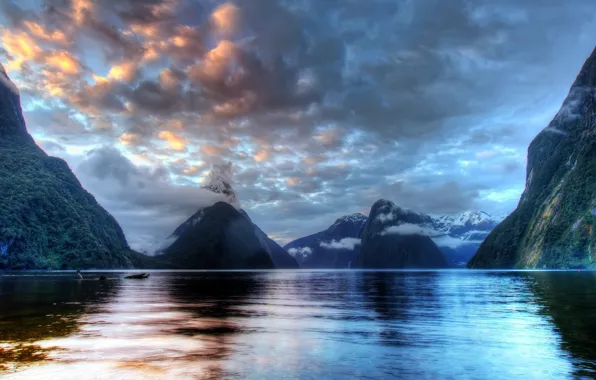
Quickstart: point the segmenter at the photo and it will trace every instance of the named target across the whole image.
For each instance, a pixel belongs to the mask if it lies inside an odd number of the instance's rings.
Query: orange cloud
[[[298,178],[294,177],[289,177],[285,179],[286,184],[291,187],[295,187],[298,183]]]
[[[250,92],[245,92],[242,97],[236,98],[214,106],[213,111],[217,116],[232,117],[237,116],[245,114],[251,110],[257,101],[257,97],[254,93]]]
[[[145,50],[142,59],[144,61],[149,61],[149,62],[157,60],[160,56],[160,54],[158,50],[153,46],[148,46]]]
[[[253,157],[256,162],[262,162],[268,159],[270,156],[269,152],[265,150],[261,150],[257,152]]]
[[[132,24],[128,27],[130,27],[131,31],[135,33],[136,35],[147,38],[156,38],[160,36],[160,31],[156,24]]]
[[[14,33],[8,30],[4,30],[2,34],[2,44],[8,53],[15,58],[15,61],[20,62],[27,60],[35,59],[42,54],[42,50],[31,37],[31,36],[25,33]]]
[[[223,78],[227,73],[229,64],[236,54],[236,46],[231,42],[227,40],[223,40],[213,49],[208,52],[204,57],[200,70],[203,75],[209,78],[214,79]]]
[[[120,136],[119,140],[121,144],[126,145],[136,145],[140,141],[140,137],[136,134],[132,133],[124,133]]]
[[[222,154],[225,150],[221,148],[213,145],[201,145],[200,150],[201,154],[208,157],[214,157],[222,155]]]
[[[183,170],[183,173],[190,176],[197,175],[202,169],[203,165],[191,165],[189,166]]]
[[[158,135],[159,138],[168,142],[170,148],[177,151],[186,151],[186,140],[180,136],[173,133],[169,131],[161,131]]]
[[[159,77],[160,82],[161,86],[167,90],[173,90],[177,88],[181,83],[181,81],[180,77],[175,74],[171,69],[165,69],[160,72]]]
[[[87,18],[87,15],[92,13],[94,9],[93,4],[93,0],[72,0],[71,5],[72,10],[73,18],[78,25],[83,25]]]
[[[241,17],[240,11],[238,7],[231,3],[224,3],[215,9],[211,16],[211,20],[217,32],[226,37],[231,37],[235,35],[238,31]]]
[[[129,61],[124,61],[119,64],[112,67],[111,68],[108,73],[108,78],[114,80],[130,82],[136,77],[137,71],[137,66],[135,62]]]
[[[45,60],[46,64],[55,69],[67,74],[78,74],[81,70],[81,65],[77,59],[64,50],[59,52],[54,52],[47,56]]]
[[[64,45],[68,43],[65,33],[59,30],[55,30],[50,32],[41,25],[34,22],[29,21],[25,21],[24,25],[28,30],[30,34],[45,41],[49,42],[62,44]]]

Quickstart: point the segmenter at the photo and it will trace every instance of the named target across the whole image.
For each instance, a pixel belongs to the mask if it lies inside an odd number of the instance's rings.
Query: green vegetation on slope
[[[596,49],[585,64],[575,82],[561,110],[546,129],[535,138],[528,149],[528,161],[526,189],[516,210],[489,234],[468,266],[475,268],[576,268],[596,266],[596,169]]]
[[[5,139],[0,144],[0,245],[0,267],[8,267],[25,269],[40,268],[98,268],[131,267],[132,263],[125,253],[129,251],[123,232],[113,217],[98,204],[92,195],[85,191],[63,160],[48,156],[33,144],[21,143]]]
[[[22,115],[18,93],[10,84],[4,71],[0,69],[0,75],[6,77],[0,83],[0,268],[27,269],[108,268],[124,268],[146,264],[147,259],[130,250],[122,230],[114,218],[98,204],[93,196],[84,190],[64,160],[48,156],[36,145],[27,131]]]

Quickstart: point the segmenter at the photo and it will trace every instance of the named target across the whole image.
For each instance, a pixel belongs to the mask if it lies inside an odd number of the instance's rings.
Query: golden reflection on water
[[[3,338],[10,340],[28,340],[41,338],[40,331],[45,331],[47,338],[24,344],[1,346],[0,357],[4,371],[20,370],[6,377],[33,379],[63,378],[84,379],[90,378],[109,379],[157,377],[162,378],[191,379],[218,377],[216,360],[225,356],[227,348],[226,334],[234,331],[233,323],[224,319],[208,318],[197,319],[191,312],[182,310],[180,306],[189,307],[168,300],[169,296],[163,283],[148,281],[131,283],[116,278],[111,285],[117,288],[114,297],[102,300],[100,305],[90,303],[75,320],[67,318],[55,317],[51,314],[44,315],[45,323],[30,331],[30,336],[22,329],[4,331]],[[58,320],[68,322],[69,330],[54,327]],[[98,286],[93,286],[82,293],[96,290]],[[42,366],[31,366],[35,362],[43,362]],[[72,281],[71,286],[82,286],[78,282]],[[201,304],[193,304],[194,309]],[[19,336],[15,336],[15,331],[19,331]]]

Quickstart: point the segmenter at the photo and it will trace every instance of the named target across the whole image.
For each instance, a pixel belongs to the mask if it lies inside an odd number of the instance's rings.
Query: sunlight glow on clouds
[[[368,209],[379,197],[390,198],[403,207],[436,213],[481,208],[489,212],[513,209],[524,186],[525,152],[530,141],[556,113],[582,63],[594,46],[596,16],[592,1],[504,0],[498,3],[424,0],[415,2],[383,0],[373,2],[256,0],[218,1],[168,0],[46,0],[42,8],[39,0],[0,1],[0,60],[21,91],[28,127],[40,145],[74,167],[85,185],[122,224],[130,241],[139,241],[140,231],[135,215],[142,219],[175,197],[188,197],[172,215],[156,212],[152,233],[167,235],[172,220],[188,217],[197,209],[192,194],[213,164],[230,161],[234,165],[236,193],[253,220],[268,233],[286,239],[315,232],[342,215]],[[142,205],[129,198],[113,199],[113,171],[98,179],[86,171],[105,147],[114,147],[122,159],[112,152],[103,156],[126,161],[135,177],[159,178],[161,202]]]

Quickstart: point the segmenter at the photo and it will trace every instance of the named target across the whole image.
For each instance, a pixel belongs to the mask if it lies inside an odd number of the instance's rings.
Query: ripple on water
[[[0,321],[0,363],[6,363],[0,369],[7,379],[104,379],[173,378],[180,379],[215,378],[379,378],[394,377],[424,379],[445,378],[510,379],[594,377],[596,347],[591,338],[596,327],[596,278],[593,273],[555,272],[478,272],[474,271],[372,272],[347,271],[217,272],[159,272],[142,281],[126,281],[121,274],[110,272],[111,281],[73,281],[69,276],[22,277],[18,276],[0,277]]]

